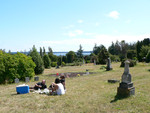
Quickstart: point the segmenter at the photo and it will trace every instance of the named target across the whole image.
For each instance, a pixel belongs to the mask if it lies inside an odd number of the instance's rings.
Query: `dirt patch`
[[[66,77],[64,78],[76,77],[85,75],[89,75],[88,74],[87,72],[69,72],[67,73],[59,73],[47,75],[45,76],[52,76],[59,77],[60,75],[64,75]],[[89,72],[89,74],[95,74],[97,72]]]

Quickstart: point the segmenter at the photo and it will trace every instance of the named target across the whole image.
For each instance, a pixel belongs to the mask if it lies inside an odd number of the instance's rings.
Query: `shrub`
[[[35,64],[32,60],[32,58],[25,55],[21,53],[19,53],[12,55],[8,53],[3,53],[1,50],[0,53],[0,81],[1,85],[3,83],[11,83],[13,82],[15,78],[19,78],[20,80],[24,80],[26,76],[27,77],[31,77],[30,78],[34,76],[35,74],[34,72]]]
[[[129,59],[130,65],[129,63],[129,67],[134,67],[136,64],[136,60],[133,60]],[[125,61],[128,59],[123,59],[121,62],[121,63],[120,67],[124,67],[125,65]]]
[[[150,61],[150,50],[149,50],[146,56],[146,62],[149,63]]]
[[[60,65],[65,66],[66,65],[65,62],[61,62],[63,63]]]
[[[56,67],[57,66],[57,62],[52,62],[51,65],[52,67]]]
[[[17,57],[18,61],[19,59],[18,65],[17,72],[19,76],[18,78],[22,80],[25,80],[25,77],[30,77],[30,78],[34,76],[35,75],[34,70],[35,66],[36,66],[34,62],[33,62],[31,57],[29,56],[27,56],[23,54],[18,52],[18,53],[13,56]]]
[[[112,60],[114,62],[115,61],[119,62],[120,60],[119,56],[115,55],[110,55],[111,62]]]

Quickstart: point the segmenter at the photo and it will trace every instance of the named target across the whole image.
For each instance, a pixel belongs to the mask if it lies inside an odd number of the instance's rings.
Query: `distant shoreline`
[[[61,55],[64,56],[69,52],[53,52],[54,55],[59,56]],[[83,55],[90,55],[92,52],[93,51],[83,51]],[[19,52],[27,55],[30,53],[28,52]],[[18,52],[11,52],[12,54],[16,54]],[[47,51],[46,53],[48,53]],[[76,51],[75,53],[77,53]],[[39,51],[39,53],[40,53],[40,52]]]

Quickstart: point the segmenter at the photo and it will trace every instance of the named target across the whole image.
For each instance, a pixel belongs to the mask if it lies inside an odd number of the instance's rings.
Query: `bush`
[[[51,65],[52,67],[56,67],[57,66],[57,62],[52,62]]]
[[[61,65],[64,66],[66,65],[65,62],[62,62]]]
[[[35,47],[34,45],[33,47],[29,54],[32,58],[33,61],[36,65],[35,70],[34,68],[35,74],[42,74],[44,70],[44,65],[41,57],[39,53],[38,53],[36,48]]]
[[[146,62],[149,63],[150,61],[150,50],[149,50],[146,56]]]
[[[34,69],[36,66],[34,62],[33,62],[31,57],[29,55],[28,57],[25,55],[21,53],[17,53],[16,55],[15,53],[15,57],[17,57],[18,61],[19,59],[17,72],[19,76],[18,78],[22,80],[25,80],[25,77],[30,77],[30,78],[34,76],[35,75],[34,70]]]
[[[136,64],[136,60],[133,60],[129,59],[130,65],[129,63],[129,67],[134,67]],[[128,59],[123,59],[121,62],[121,63],[120,67],[124,67],[125,65],[125,61]]]
[[[21,53],[19,53],[12,55],[8,53],[3,53],[1,50],[0,53],[0,84],[5,83],[10,83],[14,82],[15,77],[16,78],[20,78],[18,79],[23,80],[26,78],[24,77],[30,77],[30,78],[34,76],[35,74],[34,72],[35,64],[32,60],[32,58],[25,55]]]
[[[115,55],[110,55],[110,58],[113,63],[115,61],[119,62],[120,60],[119,56]]]

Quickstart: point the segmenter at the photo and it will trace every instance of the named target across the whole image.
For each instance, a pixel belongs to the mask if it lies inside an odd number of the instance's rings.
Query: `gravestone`
[[[19,79],[17,77],[15,80],[15,83],[19,83]]]
[[[83,64],[85,64],[84,58],[83,60]]]
[[[111,61],[111,59],[109,57],[107,60],[107,64],[106,71],[112,70]]]
[[[39,77],[37,76],[35,76],[34,79],[34,81],[39,81]]]
[[[96,65],[96,60],[94,58],[94,65]]]
[[[89,75],[89,71],[90,70],[86,69],[86,75]]]
[[[135,87],[133,87],[133,82],[132,84],[131,78],[132,78],[130,73],[129,72],[129,63],[131,63],[127,60],[126,59],[125,64],[124,72],[122,76],[121,82],[117,90],[117,95],[120,96],[128,96],[136,94],[135,93]]]
[[[57,69],[59,69],[59,63],[57,62],[56,70]]]
[[[25,77],[25,82],[29,82],[29,77]]]

